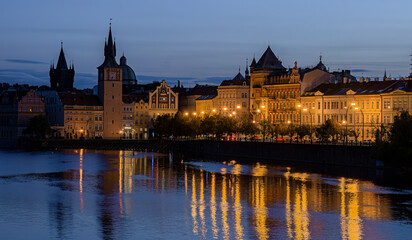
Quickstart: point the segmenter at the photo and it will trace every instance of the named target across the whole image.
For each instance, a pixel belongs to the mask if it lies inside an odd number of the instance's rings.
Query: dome
[[[127,60],[125,56],[123,55],[120,59],[120,67],[122,67],[122,80],[123,84],[136,84],[137,82],[135,73],[131,67],[127,65]]]

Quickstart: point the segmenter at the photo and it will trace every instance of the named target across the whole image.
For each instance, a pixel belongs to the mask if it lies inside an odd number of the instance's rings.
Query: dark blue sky
[[[244,70],[245,58],[260,57],[269,43],[277,56],[283,61],[285,67],[292,66],[295,60],[300,68],[317,64],[320,52],[329,70],[352,69],[357,76],[382,76],[385,68],[392,77],[409,75],[410,54],[412,47],[412,2],[408,0],[387,1],[383,0],[342,1],[312,0],[283,1],[265,0],[252,1],[234,0],[188,1],[184,0],[118,1],[86,1],[74,0],[68,1],[20,0],[2,2],[0,8],[0,82],[40,84],[49,84],[48,73],[50,61],[57,60],[61,41],[63,41],[67,59],[75,64],[75,87],[82,88],[97,84],[96,67],[102,63],[104,42],[108,32],[109,18],[113,18],[112,27],[118,50],[118,58],[124,52],[129,64],[137,74],[142,81],[156,80],[164,78],[173,84],[177,78],[190,85],[207,82],[219,83],[222,78],[231,78],[236,74],[239,66]]]

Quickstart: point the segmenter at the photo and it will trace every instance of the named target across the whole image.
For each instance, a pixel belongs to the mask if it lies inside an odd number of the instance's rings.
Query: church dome
[[[131,67],[127,65],[127,60],[125,56],[123,55],[120,59],[120,67],[122,67],[122,80],[123,84],[136,84],[137,82],[135,73]]]

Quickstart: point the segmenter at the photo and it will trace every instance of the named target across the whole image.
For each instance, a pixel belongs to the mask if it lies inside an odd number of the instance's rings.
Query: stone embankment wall
[[[253,161],[271,160],[304,163],[340,166],[367,167],[376,167],[376,160],[371,157],[373,147],[361,146],[323,145],[311,144],[299,144],[281,143],[259,142],[216,141],[202,140],[173,141],[169,140],[70,140],[48,140],[35,143],[35,145],[53,149],[58,148],[79,148],[102,149],[118,149],[148,151],[163,152],[171,152],[184,154],[200,158],[205,157],[209,158],[220,157],[247,158]]]

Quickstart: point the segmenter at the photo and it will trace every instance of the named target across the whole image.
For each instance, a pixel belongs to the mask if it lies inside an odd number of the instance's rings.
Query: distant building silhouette
[[[68,68],[63,49],[63,45],[62,43],[60,53],[58,61],[56,66],[55,68],[54,63],[51,65],[49,73],[51,86],[51,89],[54,90],[61,92],[66,92],[71,91],[73,90],[74,76],[75,72],[74,69],[74,65],[72,64]]]

